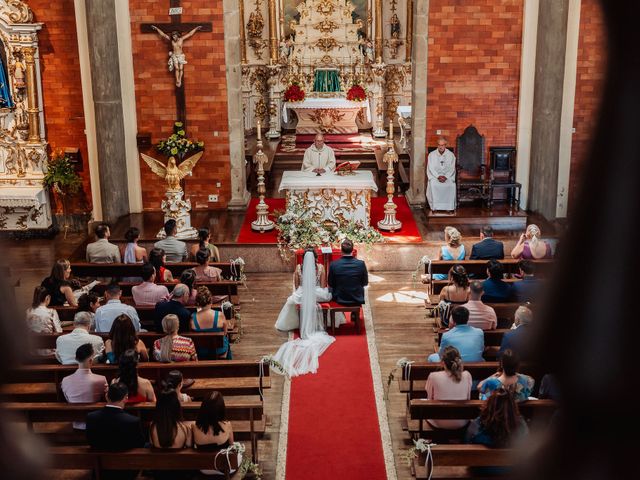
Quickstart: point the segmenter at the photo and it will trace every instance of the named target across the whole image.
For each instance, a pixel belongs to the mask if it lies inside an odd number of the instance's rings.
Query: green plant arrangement
[[[409,361],[406,357],[402,357],[396,362],[396,366],[391,370],[388,376],[384,395],[384,399],[388,401],[388,397],[391,384],[395,378],[395,375],[398,369],[399,368],[404,370],[409,366],[415,362]]]
[[[64,220],[64,238],[66,239],[67,233],[70,227],[67,215],[67,197],[78,193],[81,187],[81,178],[76,172],[69,158],[62,149],[55,149],[46,163],[46,171],[43,180],[43,186],[51,191],[55,197],[59,199],[62,207],[62,212]]]
[[[169,157],[174,156],[180,161],[184,160],[188,154],[198,152],[204,150],[204,142],[202,141],[188,139],[182,122],[174,122],[174,133],[166,139],[160,141],[156,146],[157,151]]]
[[[276,228],[278,232],[278,247],[283,258],[287,258],[296,250],[311,246],[333,245],[338,244],[347,238],[356,243],[370,246],[376,243],[384,242],[384,238],[380,232],[371,226],[367,227],[360,222],[351,220],[338,225],[325,223],[314,216],[312,209],[305,208],[303,198],[296,198],[291,201],[286,212],[274,212],[276,216]]]

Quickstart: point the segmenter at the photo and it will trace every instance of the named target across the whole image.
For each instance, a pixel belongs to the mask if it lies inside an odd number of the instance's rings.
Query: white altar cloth
[[[369,101],[365,100],[361,102],[350,101],[345,98],[325,98],[309,97],[301,102],[283,102],[283,106],[282,119],[284,123],[288,123],[288,109],[338,109],[342,108],[349,109],[356,107],[365,108],[366,118],[368,122],[371,122],[371,115]]]
[[[352,220],[360,221],[367,227],[370,221],[370,203],[371,191],[378,191],[372,172],[368,171],[356,171],[354,175],[338,175],[333,172],[329,172],[319,176],[312,172],[292,171],[285,171],[279,187],[279,191],[287,190],[287,210],[292,201],[299,200],[303,201],[306,208],[311,209],[320,220],[341,223]]]

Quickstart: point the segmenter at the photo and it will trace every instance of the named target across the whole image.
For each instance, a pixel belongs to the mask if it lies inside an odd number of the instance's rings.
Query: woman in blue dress
[[[449,261],[460,261],[465,259],[466,254],[464,244],[463,246],[460,233],[455,227],[447,226],[444,231],[446,245],[441,246],[441,249],[439,259]],[[433,274],[433,280],[445,280],[448,278],[447,274]]]
[[[218,358],[225,359],[232,359],[232,355],[228,338],[227,331],[229,327],[229,322],[225,315],[220,315],[220,311],[212,309],[212,295],[207,287],[202,286],[197,289],[196,302],[199,311],[193,313],[191,319],[191,330],[197,332],[224,332],[223,346],[218,348],[214,351],[206,348],[197,348],[197,354],[200,359]]]

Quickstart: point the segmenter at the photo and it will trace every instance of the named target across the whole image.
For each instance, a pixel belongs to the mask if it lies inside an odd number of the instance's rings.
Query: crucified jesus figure
[[[181,88],[184,71],[184,66],[187,62],[186,57],[183,51],[183,43],[194,35],[198,31],[203,28],[199,25],[184,35],[181,36],[179,32],[176,31],[172,32],[170,36],[154,25],[150,27],[154,30],[164,39],[171,42],[172,49],[169,53],[169,59],[168,64],[169,70],[175,73],[175,83],[176,87]]]

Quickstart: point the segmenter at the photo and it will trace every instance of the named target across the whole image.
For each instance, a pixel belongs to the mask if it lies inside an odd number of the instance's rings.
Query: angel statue
[[[182,162],[180,165],[176,165],[176,159],[171,155],[166,166],[158,160],[142,153],[141,156],[155,174],[166,180],[168,188],[168,192],[182,192],[180,181],[186,176],[191,174],[196,164],[202,156],[204,152],[200,151]]]

